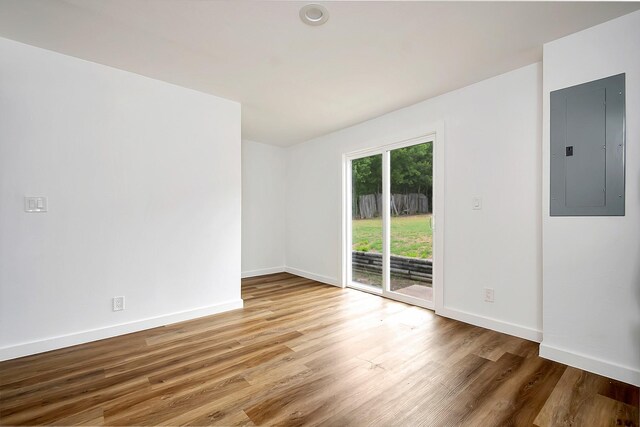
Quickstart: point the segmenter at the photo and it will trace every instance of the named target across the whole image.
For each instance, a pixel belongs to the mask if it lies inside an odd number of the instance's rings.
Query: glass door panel
[[[433,232],[432,228],[433,196],[433,145],[431,141],[390,151],[390,198],[389,202],[390,226],[389,291],[406,297],[429,301],[433,301],[432,277]]]
[[[351,220],[351,241],[352,245],[351,260],[351,284],[371,288],[376,291],[382,291],[383,276],[382,272],[383,248],[382,195],[382,154],[370,156],[351,160],[352,205]]]

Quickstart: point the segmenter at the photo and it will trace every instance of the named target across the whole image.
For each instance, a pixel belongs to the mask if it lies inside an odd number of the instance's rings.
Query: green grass
[[[410,257],[423,258],[432,258],[432,238],[431,215],[413,215],[415,216],[391,217],[391,254]],[[367,252],[382,253],[382,222],[380,218],[352,220],[353,250]]]

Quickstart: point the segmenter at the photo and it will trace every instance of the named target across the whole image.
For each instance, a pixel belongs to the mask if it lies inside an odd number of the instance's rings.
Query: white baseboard
[[[640,387],[640,370],[614,363],[547,344],[542,342],[540,346],[540,356],[545,358],[581,369],[621,381]]]
[[[99,328],[28,342],[0,348],[0,361],[12,359],[85,343],[157,327],[242,308],[244,302],[240,299],[210,306],[198,308],[140,320]]]
[[[312,273],[302,270],[297,269],[292,267],[285,267],[285,271],[292,274],[323,283],[339,287],[342,287],[337,279]]]
[[[244,271],[240,274],[242,278],[246,278],[258,276],[271,274],[285,272],[286,270],[284,266],[278,266],[280,267],[275,267],[260,269]]]
[[[542,332],[538,330],[504,321],[446,307],[436,310],[436,314],[459,321],[510,335],[536,342],[542,341]]]

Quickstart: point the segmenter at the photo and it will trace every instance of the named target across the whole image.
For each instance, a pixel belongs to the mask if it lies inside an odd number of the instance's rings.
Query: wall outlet
[[[121,311],[125,309],[125,297],[123,296],[117,296],[119,297],[114,297],[112,300],[113,307],[113,311]]]
[[[484,288],[484,301],[493,303],[494,301],[494,289],[492,288]]]

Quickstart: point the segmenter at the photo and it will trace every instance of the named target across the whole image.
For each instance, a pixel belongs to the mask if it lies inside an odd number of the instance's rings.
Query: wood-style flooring
[[[113,425],[285,425],[368,426],[618,426],[638,426],[638,388],[537,357],[538,344],[437,316],[433,312],[353,290],[343,290],[284,273],[243,280],[244,309],[0,363],[0,424]]]

